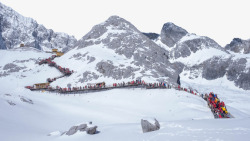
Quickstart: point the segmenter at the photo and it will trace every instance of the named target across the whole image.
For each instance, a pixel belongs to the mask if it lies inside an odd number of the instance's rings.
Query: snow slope
[[[38,62],[42,59],[50,57],[53,54],[47,53],[45,53],[33,48],[25,47],[27,48],[20,48],[8,50],[0,50],[1,59],[0,64],[0,80],[2,85],[2,82],[7,85],[2,86],[2,89],[7,89],[8,91],[10,87],[23,87],[37,83],[42,83],[46,82],[46,79],[49,78],[59,76],[62,74],[57,70],[46,65],[39,66]]]
[[[227,141],[240,139],[244,141],[249,139],[250,135],[250,126],[249,122],[250,112],[250,100],[249,91],[240,90],[236,87],[220,87],[217,83],[209,81],[198,84],[188,80],[181,79],[182,86],[191,87],[205,93],[212,91],[216,92],[221,99],[226,103],[228,110],[236,117],[233,119],[213,119],[213,116],[205,101],[198,96],[192,95],[188,93],[171,89],[148,90],[144,89],[116,89],[107,91],[76,95],[72,94],[68,95],[61,95],[53,93],[30,91],[23,86],[46,81],[46,78],[51,77],[59,76],[60,72],[45,65],[40,66],[36,63],[40,59],[49,57],[51,54],[41,52],[32,48],[16,49],[8,51],[0,51],[2,58],[5,62],[1,62],[1,74],[8,70],[3,69],[6,64],[12,63],[20,67],[26,67],[14,72],[10,71],[7,75],[0,77],[0,110],[2,114],[0,116],[0,136],[1,140],[8,141],[18,140],[22,141],[31,140],[42,141],[46,140],[50,141],[83,140],[164,140],[223,140]],[[80,123],[92,121],[97,126],[99,133],[92,136],[85,133],[79,132],[72,136],[60,136],[57,134],[66,131],[72,126]],[[140,125],[140,120],[145,117],[155,117],[161,123],[161,129],[157,131],[143,134]],[[73,60],[74,65],[64,63],[64,67],[74,66],[75,71],[81,71],[82,67],[79,66],[81,59],[86,59],[88,58],[79,58],[79,62]],[[113,61],[114,64],[125,60],[122,55],[111,56],[107,55],[105,59],[112,59],[117,58],[117,61]],[[72,80],[69,76],[55,82],[60,86]],[[107,54],[112,54],[112,50],[103,47]],[[65,54],[65,58],[69,58],[72,54]],[[48,136],[51,132],[53,136]],[[110,80],[111,83],[116,80]],[[57,62],[60,63],[59,57]],[[222,80],[221,83],[226,82]],[[233,84],[228,86],[234,86]]]

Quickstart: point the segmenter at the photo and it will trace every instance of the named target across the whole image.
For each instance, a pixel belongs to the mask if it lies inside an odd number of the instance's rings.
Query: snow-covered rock
[[[158,121],[154,118],[152,121],[152,119],[148,120],[150,119],[141,119],[141,125],[143,133],[155,131],[160,129],[160,125]]]
[[[72,36],[68,35],[65,33],[54,32],[52,29],[47,29],[42,25],[37,23],[34,19],[26,17],[23,16],[18,13],[12,9],[4,5],[0,2],[0,49],[10,49],[20,47],[21,44],[25,44],[23,45],[27,47],[32,47],[36,48],[40,50],[49,51],[53,48],[56,48],[63,51],[67,51],[68,50],[74,46],[77,40]]]

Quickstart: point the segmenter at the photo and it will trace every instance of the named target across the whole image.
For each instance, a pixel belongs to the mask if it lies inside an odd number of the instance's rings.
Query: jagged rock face
[[[5,41],[4,40],[2,36],[2,22],[1,21],[3,21],[3,16],[0,15],[0,45],[0,49],[6,49]]]
[[[169,77],[172,82],[176,83],[178,72],[174,70],[173,64],[168,61],[168,56],[169,52],[162,48],[157,45],[146,36],[144,35],[129,22],[117,16],[111,16],[108,20],[101,24],[94,26],[90,32],[85,35],[82,39],[78,41],[77,46],[78,50],[89,47],[94,46],[100,46],[100,48],[105,47],[114,50],[116,54],[120,55],[124,55],[128,59],[134,59],[131,63],[132,67],[125,66],[125,67],[118,65],[113,64],[111,60],[105,60],[98,62],[96,66],[96,70],[104,76],[111,77],[115,79],[129,78],[135,76],[135,72],[141,70],[140,73],[144,73],[147,71],[151,71],[153,77],[157,78],[164,77]],[[89,75],[93,73],[88,72]],[[85,76],[86,79],[89,76]]]
[[[184,36],[188,33],[186,30],[172,23],[167,23],[163,25],[160,36],[161,36],[161,39],[162,43],[166,44],[167,46],[172,47]]]
[[[227,74],[227,78],[230,80],[235,82],[235,85],[246,90],[250,90],[250,68],[247,68],[247,60],[244,58],[240,58],[242,59],[234,60],[230,63],[230,64],[228,68]]]
[[[150,39],[153,40],[157,39],[160,35],[155,33],[142,33]]]
[[[187,57],[191,55],[191,53],[195,53],[199,50],[211,48],[215,48],[222,51],[226,52],[222,47],[213,40],[207,37],[203,37],[195,35],[189,34],[188,34],[182,38],[179,42],[177,42],[176,46],[170,53],[170,57],[173,58]]]
[[[20,47],[20,44],[24,44],[24,46],[38,48],[36,49],[43,50],[51,50],[51,48],[57,48],[61,50],[67,51],[70,48],[74,47],[75,44],[77,40],[72,36],[70,36],[64,33],[57,33],[50,29],[46,29],[44,26],[39,24],[34,20],[33,19],[24,17],[16,12],[10,8],[0,3],[0,19],[1,17],[0,26],[0,49],[10,49],[18,47]]]
[[[202,77],[208,80],[212,80],[223,77],[226,73],[226,69],[228,68],[229,64],[229,60],[220,60],[220,58],[218,57],[214,57],[216,58],[213,58],[209,60],[204,62],[203,65]]]
[[[241,53],[246,54],[250,53],[250,40],[243,40],[239,38],[234,38],[231,42],[231,43],[226,45],[225,48],[226,49],[232,51],[236,53]]]

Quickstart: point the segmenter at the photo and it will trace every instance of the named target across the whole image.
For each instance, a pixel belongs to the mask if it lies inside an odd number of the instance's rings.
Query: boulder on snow
[[[74,134],[78,131],[82,132],[86,131],[87,134],[96,134],[97,132],[97,126],[92,126],[91,124],[93,123],[91,122],[88,124],[82,124],[74,126],[72,126],[68,131],[67,130],[65,134],[69,136]],[[63,133],[62,135],[64,135]]]
[[[93,127],[87,128],[86,130],[87,134],[95,134],[97,132],[96,128],[97,130],[97,126],[95,126]]]
[[[154,118],[155,119],[149,119],[151,120],[147,119],[148,120],[141,119],[141,124],[143,132],[143,133],[159,130],[160,129],[160,125],[158,121]]]

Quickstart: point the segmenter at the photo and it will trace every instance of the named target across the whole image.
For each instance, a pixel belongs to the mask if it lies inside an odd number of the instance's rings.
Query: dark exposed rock
[[[7,49],[6,46],[4,38],[3,39],[2,34],[3,20],[3,16],[4,15],[0,14],[0,49]]]
[[[87,134],[92,134],[90,135],[95,134],[96,134],[97,130],[97,126],[92,127],[86,129]]]
[[[157,39],[160,35],[155,33],[142,33],[150,39],[153,40]]]
[[[165,23],[162,28],[160,36],[161,36],[161,39],[162,43],[166,44],[167,46],[172,47],[184,36],[188,33],[186,30],[174,24],[169,22],[170,23]]]
[[[227,60],[219,60],[221,59],[216,57],[204,62],[205,63],[202,63],[206,65],[203,65],[203,68],[202,77],[208,80],[211,80],[216,79],[222,77],[226,74],[226,69],[227,69],[229,65],[229,61]]]

